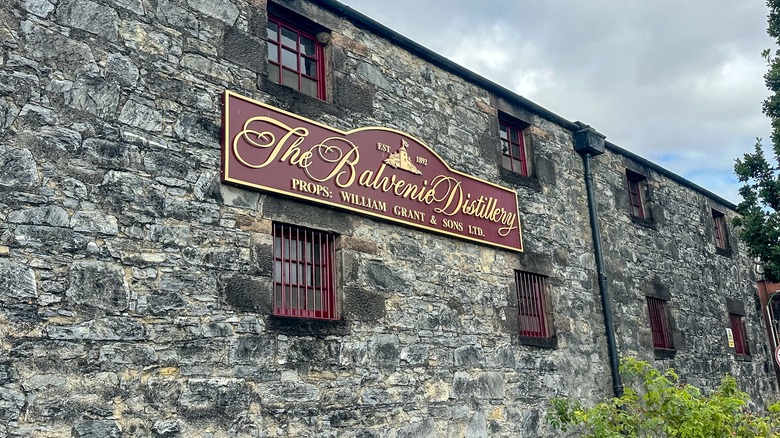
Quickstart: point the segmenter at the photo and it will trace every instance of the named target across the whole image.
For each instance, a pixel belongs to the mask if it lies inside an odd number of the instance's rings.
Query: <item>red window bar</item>
[[[636,178],[629,175],[627,178],[628,180],[628,189],[630,198],[631,212],[632,215],[639,218],[644,218],[644,211],[642,202],[641,189],[641,180]]]
[[[518,304],[520,336],[524,336],[540,338],[549,338],[552,334],[552,328],[549,323],[547,311],[549,304],[547,301],[546,284],[545,277],[535,274],[524,272],[516,271],[516,279]]]
[[[742,316],[735,314],[729,314],[732,333],[734,340],[735,353],[745,355],[749,355],[749,350],[746,338],[746,331]]]
[[[726,249],[725,228],[725,216],[713,210],[713,219],[715,240],[716,246],[719,248]]]
[[[324,63],[324,49],[314,36],[298,29],[274,17],[270,17],[267,26],[268,67],[269,79],[273,82],[288,86],[310,96],[325,100]]]
[[[666,301],[655,298],[647,297],[647,301],[654,348],[673,349],[671,333],[666,315]]]
[[[500,132],[502,156],[502,164],[504,168],[511,170],[522,175],[527,176],[527,168],[523,132],[514,126],[502,121],[500,124]]]
[[[333,265],[335,258],[335,235],[287,225],[275,224],[273,228],[274,248],[274,315],[322,319],[338,319],[337,312]]]

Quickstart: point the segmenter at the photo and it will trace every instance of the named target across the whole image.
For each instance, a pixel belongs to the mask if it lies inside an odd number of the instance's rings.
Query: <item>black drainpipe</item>
[[[619,360],[616,346],[611,303],[609,294],[607,277],[604,264],[597,208],[593,186],[593,176],[590,164],[592,157],[604,153],[605,137],[589,126],[579,122],[575,122],[582,128],[574,133],[574,147],[577,152],[582,155],[584,170],[584,178],[586,188],[596,265],[608,348],[609,359],[615,397],[622,397],[624,390],[619,372]]]

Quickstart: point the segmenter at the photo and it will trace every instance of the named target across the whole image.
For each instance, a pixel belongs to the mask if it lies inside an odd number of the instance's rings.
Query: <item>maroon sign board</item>
[[[361,128],[344,132],[226,90],[223,104],[222,167],[221,171],[223,182],[284,195],[355,212],[426,230],[515,251],[523,251],[516,192],[451,169],[440,156],[420,141],[400,131],[378,127]]]

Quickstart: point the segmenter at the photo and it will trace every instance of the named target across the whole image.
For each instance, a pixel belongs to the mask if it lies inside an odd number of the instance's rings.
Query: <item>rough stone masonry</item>
[[[0,9],[0,436],[19,437],[177,437],[533,437],[550,435],[544,419],[550,397],[569,396],[592,402],[612,394],[580,156],[572,148],[571,130],[530,108],[510,93],[501,94],[330,2],[241,0],[7,0]],[[620,353],[675,367],[686,381],[712,388],[729,371],[759,404],[776,397],[776,382],[756,303],[752,263],[730,229],[729,254],[717,253],[710,224],[712,208],[733,218],[732,206],[614,147],[595,159],[596,188]],[[221,95],[228,89],[342,130],[377,125],[400,130],[424,141],[455,169],[517,190],[526,251],[520,254],[219,183]],[[338,233],[337,271],[342,318],[338,321],[306,321],[272,316],[272,225],[274,221]],[[327,100],[318,100],[268,81],[265,34],[269,7],[300,15],[326,30]],[[515,269],[548,277],[556,337],[548,346],[528,345],[518,338]],[[532,155],[532,177],[520,179],[501,170],[497,140],[500,113],[526,122]],[[649,295],[667,299],[674,328],[676,355],[655,359],[645,299]],[[647,176],[649,221],[632,221],[626,190],[626,168]],[[744,313],[751,349],[750,357],[736,357],[725,335],[731,310]]]

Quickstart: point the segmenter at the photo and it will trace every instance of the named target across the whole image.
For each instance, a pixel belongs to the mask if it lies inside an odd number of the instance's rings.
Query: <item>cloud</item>
[[[481,1],[451,0],[377,2],[366,0],[346,0],[347,4],[425,46],[571,120],[581,120],[595,127],[614,143],[647,158],[731,200],[738,201],[732,169],[734,159],[752,149],[756,137],[769,138],[770,122],[761,114],[761,103],[767,94],[762,80],[766,67],[760,51],[774,46],[765,32],[767,9],[763,2],[739,2],[712,0],[706,4],[665,0],[634,2],[564,0],[519,2],[507,0]]]

